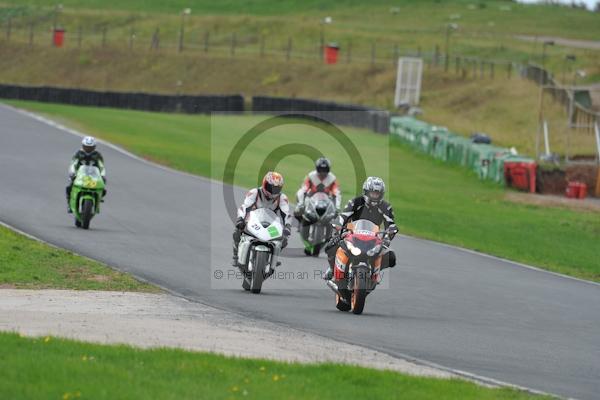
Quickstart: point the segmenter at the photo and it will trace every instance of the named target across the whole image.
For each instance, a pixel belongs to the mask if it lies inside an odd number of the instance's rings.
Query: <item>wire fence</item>
[[[57,25],[55,13],[49,12],[43,15],[29,16],[11,15],[0,18],[4,34],[0,36],[0,42],[8,43],[33,48],[39,46],[63,47],[69,49],[104,49],[116,48],[137,53],[143,51],[150,53],[175,54],[179,53],[203,55],[217,57],[242,57],[262,59],[311,61],[322,63],[327,61],[326,48],[329,44],[323,34],[316,38],[273,35],[254,33],[226,32],[222,30],[203,30],[196,27],[185,29],[184,19],[179,27],[170,25],[149,30],[147,25],[137,29],[135,17],[118,23],[99,22],[83,24],[74,22],[67,25]],[[466,79],[475,79],[503,77],[510,78],[521,68],[521,64],[507,60],[488,59],[451,53],[447,47],[442,51],[440,45],[435,45],[430,48],[408,48],[392,42],[379,39],[368,42],[348,40],[334,43],[338,50],[334,62],[341,64],[359,64],[375,66],[396,65],[400,56],[421,57],[429,68],[442,68],[449,73],[454,73]]]

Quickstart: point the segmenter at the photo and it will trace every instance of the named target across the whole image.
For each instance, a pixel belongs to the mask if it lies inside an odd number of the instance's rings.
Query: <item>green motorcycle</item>
[[[70,196],[70,201],[69,203],[75,217],[75,225],[84,229],[89,229],[90,222],[94,215],[100,213],[100,202],[102,201],[105,185],[104,181],[98,168],[94,166],[90,166],[82,165],[78,170],[74,181]]]

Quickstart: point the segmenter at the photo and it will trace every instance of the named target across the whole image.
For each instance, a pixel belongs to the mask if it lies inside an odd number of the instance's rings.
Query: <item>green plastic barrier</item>
[[[468,138],[452,133],[443,127],[435,126],[411,117],[404,116],[402,117],[391,117],[390,122],[390,132],[391,136],[411,145],[415,149],[428,154],[435,158],[451,163],[464,166],[472,170],[482,179],[488,179],[498,183],[504,183],[504,161],[533,162],[530,158],[514,155],[508,149],[491,145],[474,143]]]

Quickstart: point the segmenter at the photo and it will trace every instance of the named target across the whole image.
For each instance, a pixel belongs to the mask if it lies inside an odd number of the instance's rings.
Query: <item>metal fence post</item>
[[[78,40],[77,38],[78,44],[78,49],[81,49],[82,41],[82,27],[83,26],[79,25],[78,30]]]
[[[291,56],[292,46],[292,39],[290,36],[288,39],[288,43],[286,51],[286,61],[289,61]]]
[[[210,32],[211,31],[206,31],[204,37],[204,51],[205,53],[209,51]]]

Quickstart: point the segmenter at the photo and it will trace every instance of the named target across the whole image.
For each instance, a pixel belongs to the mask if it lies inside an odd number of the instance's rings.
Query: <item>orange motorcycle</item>
[[[341,311],[351,311],[355,314],[361,314],[364,308],[367,295],[373,291],[381,279],[380,272],[382,257],[389,250],[390,236],[388,231],[380,231],[379,227],[369,220],[361,219],[348,224],[341,234],[343,239],[336,253],[334,274],[332,280],[327,281],[327,285],[335,292],[335,298],[336,308]]]

